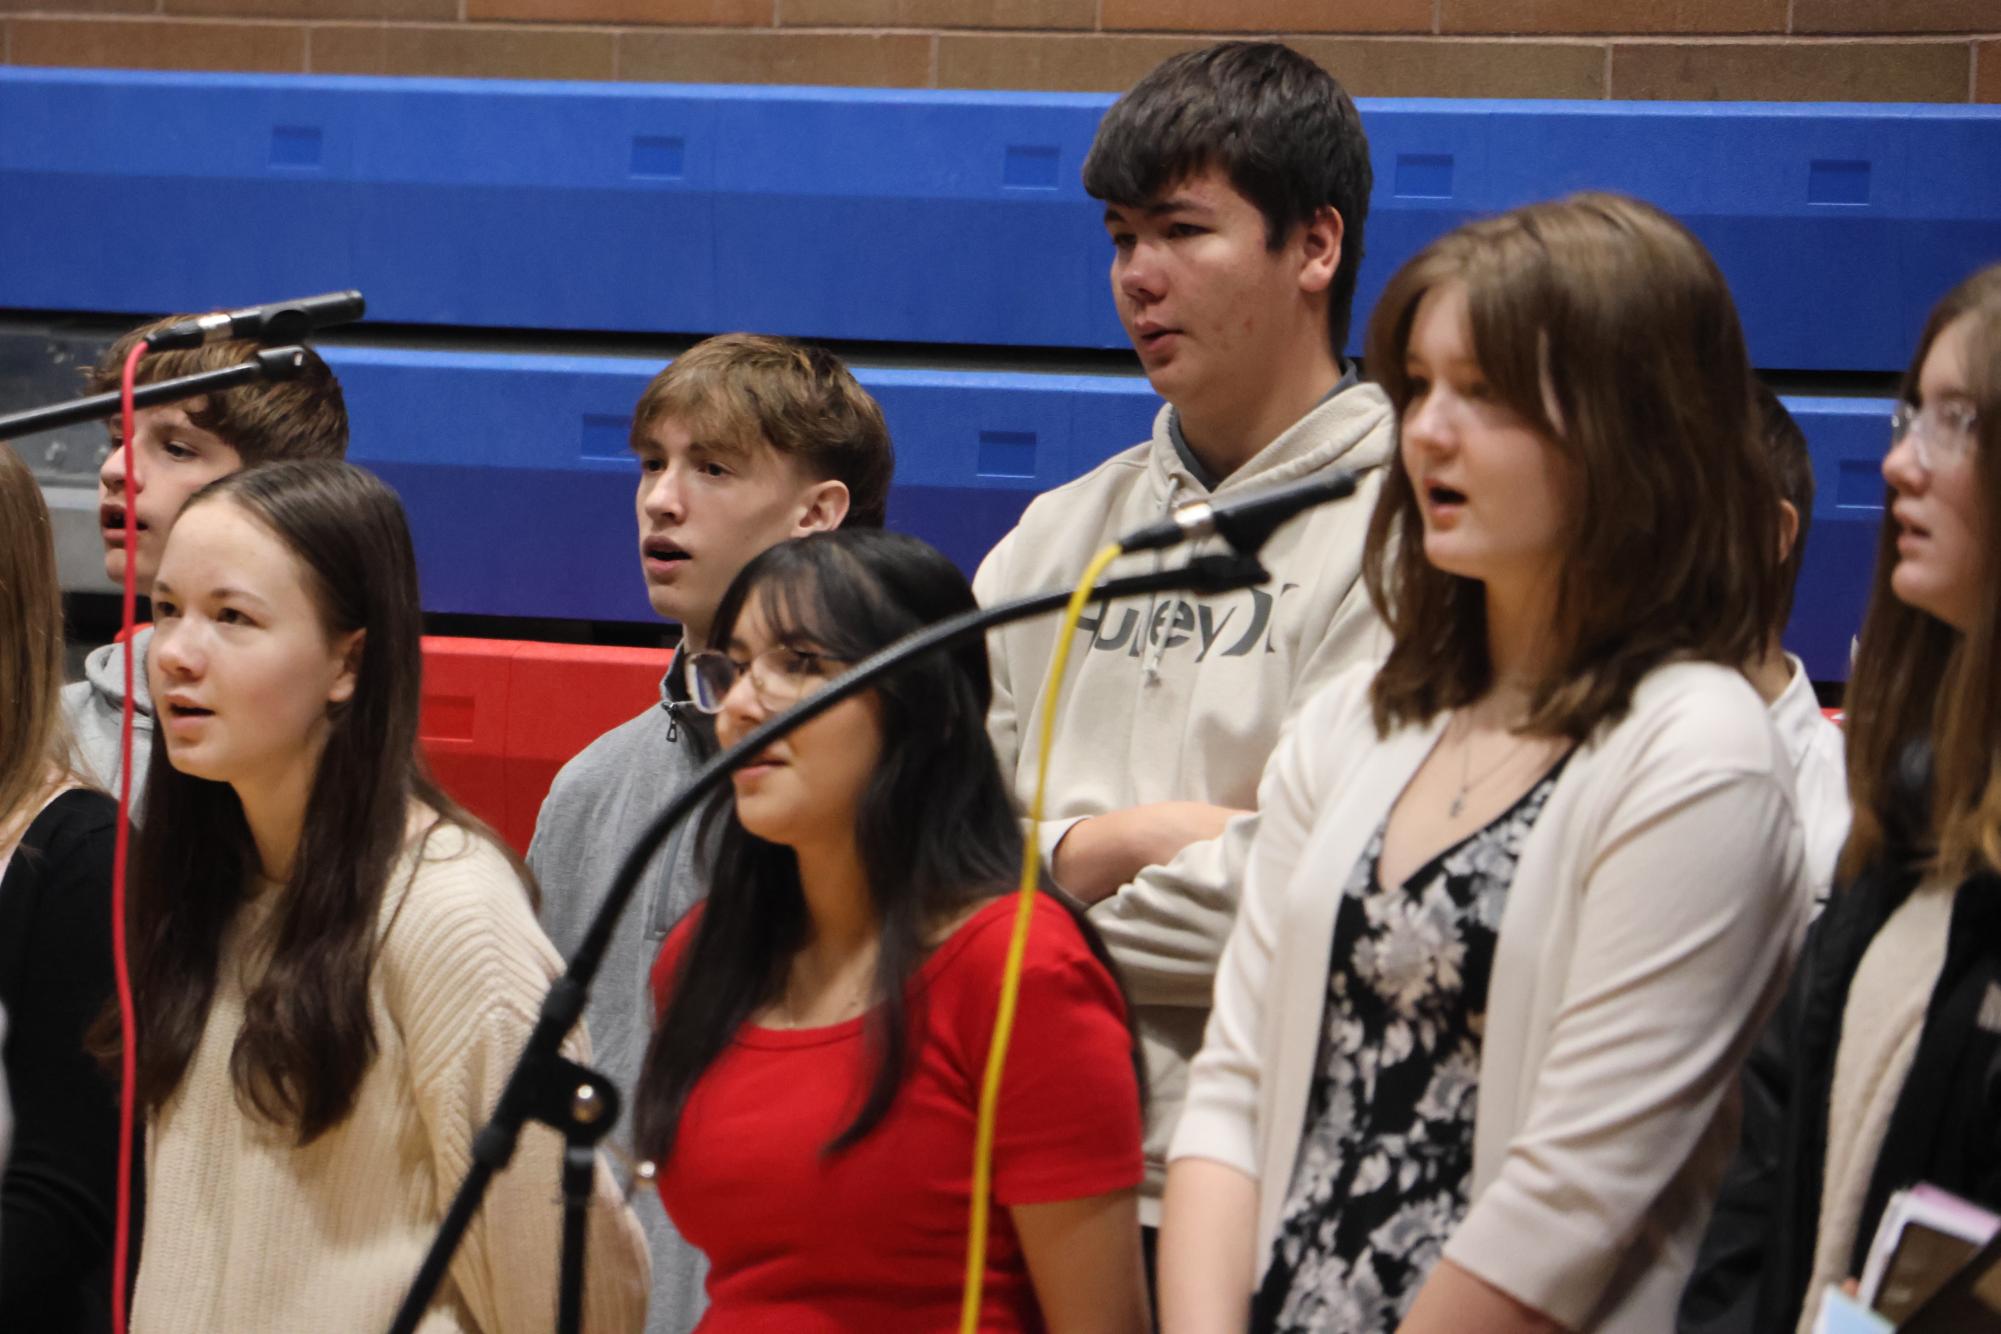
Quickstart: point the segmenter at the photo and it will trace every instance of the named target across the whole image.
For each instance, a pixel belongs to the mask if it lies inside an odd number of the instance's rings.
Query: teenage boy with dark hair
[[[1840,729],[1826,718],[1800,660],[1784,651],[1782,640],[1803,562],[1816,489],[1809,448],[1803,432],[1775,393],[1761,382],[1758,387],[1759,413],[1765,443],[1771,452],[1780,486],[1782,560],[1785,594],[1763,654],[1744,671],[1765,701],[1793,765],[1808,871],[1818,903],[1825,904],[1851,819],[1846,780],[1844,739]]]
[[[1094,608],[1084,621],[1059,714],[1041,847],[1059,886],[1088,903],[1130,986],[1149,1069],[1151,1104],[1142,1222],[1157,1225],[1166,1147],[1209,1010],[1215,967],[1234,915],[1260,774],[1284,721],[1321,682],[1386,647],[1359,575],[1367,519],[1394,444],[1389,403],[1343,359],[1372,180],[1367,142],[1353,101],[1325,71],[1281,44],[1231,42],[1172,58],[1143,78],[1106,116],[1084,165],[1084,187],[1105,204],[1114,303],[1152,385],[1165,400],[1151,438],[1035,501],[983,564],[975,583],[983,603],[1073,582],[1100,546],[1188,501],[1229,498],[1343,468],[1362,473],[1356,497],[1283,526],[1261,552],[1271,583],[1227,596],[1184,595]],[[1054,620],[1033,620],[997,632],[990,641],[996,693],[989,724],[1004,767],[1025,802],[1033,785]]]
[[[636,405],[630,441],[640,467],[636,501],[639,554],[651,607],[681,625],[683,649],[702,648],[721,597],[745,563],[778,542],[842,526],[882,526],[893,465],[889,436],[878,405],[833,354],[786,339],[736,334],[712,338],[687,351],[652,380]],[[542,924],[566,958],[579,946],[629,847],[716,748],[711,720],[691,706],[682,673],[670,667],[658,703],[597,739],[559,772],[541,809],[527,861],[543,887]],[[690,820],[672,833],[610,947],[586,1013],[597,1064],[631,1100],[654,1019],[647,978],[668,928],[708,890]],[[652,1190],[636,1203],[652,1252],[653,1289],[647,1324],[648,1334],[687,1334],[701,1317],[704,1267],[700,1253],[677,1235]]]
[[[107,578],[122,583],[130,559],[139,596],[147,597],[172,524],[189,496],[209,482],[249,466],[286,459],[343,458],[350,432],[342,388],[325,362],[309,347],[303,369],[291,379],[260,382],[206,396],[136,410],[134,420],[139,495],[134,500],[126,484],[126,447],[117,417],[108,422],[112,449],[100,468],[100,526]],[[64,711],[86,771],[110,792],[118,791],[126,645],[116,643],[93,650],[84,661],[84,679],[63,689]],[[246,340],[226,340],[150,354],[140,361],[135,381],[141,385],[234,366],[248,360],[260,346]],[[154,719],[144,663],[152,631],[149,625],[134,634],[134,801],[143,790]],[[87,377],[87,393],[118,390],[127,354],[141,338],[189,316],[174,315],[128,331],[107,348]],[[129,504],[137,507],[137,547],[127,552],[124,515]]]

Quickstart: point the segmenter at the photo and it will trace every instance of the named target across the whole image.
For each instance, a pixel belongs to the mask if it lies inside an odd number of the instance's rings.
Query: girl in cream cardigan
[[[344,462],[290,462],[237,472],[197,492],[178,519],[155,580],[149,671],[158,722],[129,908],[137,1023],[135,1096],[147,1119],[146,1231],[133,1304],[132,1331],[381,1330],[390,1324],[561,963],[537,925],[521,867],[426,778],[416,758],[421,616],[410,535],[393,492]],[[554,1131],[530,1125],[510,1166],[497,1176],[420,1328],[426,1334],[547,1331],[556,1315],[560,1142]],[[643,1317],[647,1272],[643,1238],[600,1162],[585,1297],[589,1329],[636,1332]],[[571,1036],[572,1059],[588,1059],[581,1031]]]
[[[1779,593],[1776,489],[1752,412],[1752,374],[1727,286],[1698,241],[1656,209],[1618,197],[1590,194],[1469,225],[1431,245],[1396,274],[1374,312],[1367,360],[1400,413],[1399,455],[1373,516],[1364,575],[1394,639],[1381,672],[1351,672],[1310,702],[1274,755],[1260,790],[1261,826],[1171,1158],[1159,1273],[1165,1330],[1665,1330],[1731,1141],[1730,1091],[1737,1063],[1782,984],[1808,904],[1790,770],[1757,695],[1735,669],[1759,645]]]

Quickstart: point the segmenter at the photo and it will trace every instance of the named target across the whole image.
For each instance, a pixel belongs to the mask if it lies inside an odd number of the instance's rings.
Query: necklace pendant
[[[1463,791],[1454,797],[1449,806],[1448,811],[1449,818],[1455,819],[1459,818],[1462,812],[1467,794]]]

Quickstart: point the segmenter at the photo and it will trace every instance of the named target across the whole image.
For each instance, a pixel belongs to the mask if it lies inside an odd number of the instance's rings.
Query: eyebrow
[[[160,432],[177,434],[192,433],[217,441],[221,438],[210,430],[199,425],[178,405],[169,405],[160,412],[157,423]]]
[[[1136,211],[1146,217],[1153,218],[1180,212],[1196,213],[1206,216],[1213,215],[1215,210],[1212,206],[1196,198],[1181,193],[1143,205],[1134,206],[1108,205],[1104,214],[1105,225],[1114,225],[1123,220],[1121,210]]]
[[[741,465],[754,458],[754,450],[738,443],[716,440],[696,440],[690,442],[688,452],[690,456],[699,459],[715,459]]]
[[[689,441],[686,451],[690,456],[711,457],[740,462],[753,456],[753,450],[742,444],[705,438],[694,438]],[[634,456],[665,455],[666,447],[650,436],[628,440],[628,449]]]
[[[267,608],[271,605],[268,601],[252,591],[232,585],[222,585],[209,590],[208,597],[214,600],[223,601],[234,599],[255,603],[260,607]],[[163,592],[171,596],[179,597],[170,583],[156,575],[154,583],[155,598]]]
[[[1483,375],[1488,374],[1481,362],[1475,357],[1459,355],[1450,356],[1435,362],[1427,358],[1414,348],[1407,348],[1403,360],[1406,367],[1416,364],[1429,368],[1452,370],[1470,370]]]
[[[148,410],[158,412],[156,420],[161,427],[170,431],[194,431],[206,434],[213,434],[195,423],[178,405],[165,405]],[[122,421],[115,415],[105,421],[106,430],[115,436],[122,432]]]

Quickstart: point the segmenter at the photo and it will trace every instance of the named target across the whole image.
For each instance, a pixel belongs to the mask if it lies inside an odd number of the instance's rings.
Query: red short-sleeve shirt
[[[952,1330],[957,1328],[965,1258],[977,1100],[993,1026],[1015,903],[1010,895],[980,909],[935,951],[912,986],[913,1067],[887,1114],[863,1141],[831,1157],[822,1149],[851,1119],[866,1091],[871,1062],[862,1019],[805,1031],[746,1026],[705,1074],[687,1102],[674,1150],[657,1178],[665,1206],[679,1229],[710,1261],[704,1334],[746,1331]],[[1119,989],[1062,907],[1045,899],[1035,905],[1014,1031],[1003,1078],[994,1154],[994,1195],[982,1330],[1039,1331],[1042,1323],[1007,1206],[1082,1198],[1133,1187],[1143,1175],[1140,1102]],[[656,1004],[695,922],[692,915],[668,939],[652,975]]]

